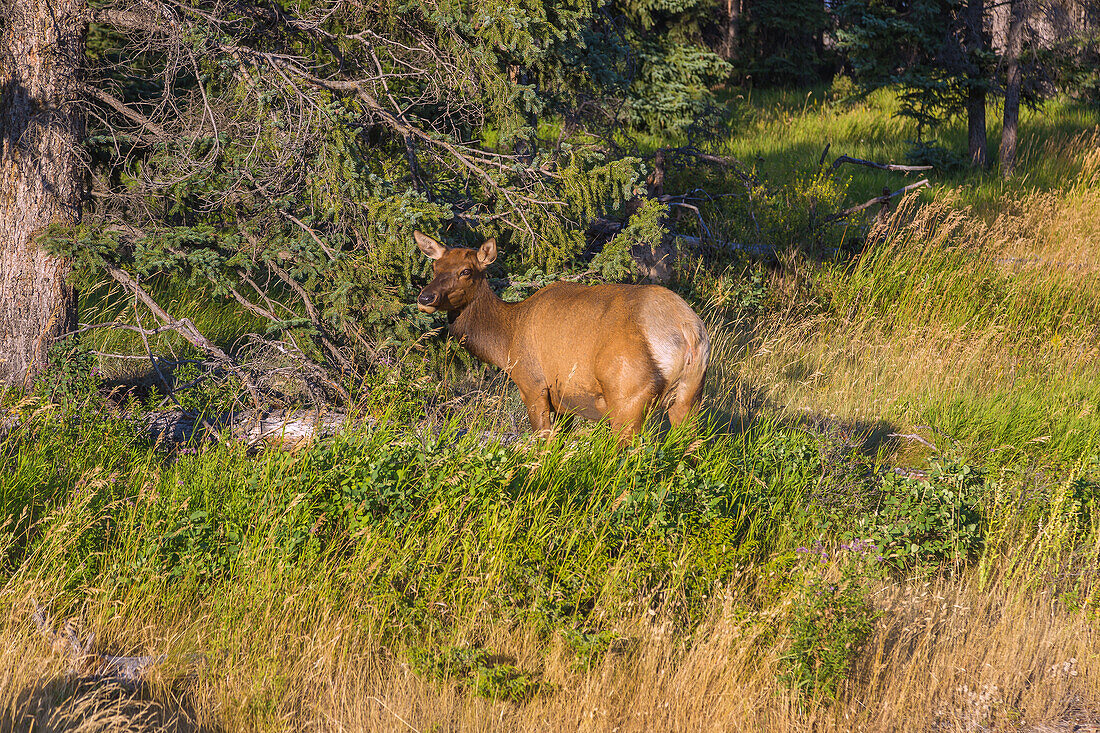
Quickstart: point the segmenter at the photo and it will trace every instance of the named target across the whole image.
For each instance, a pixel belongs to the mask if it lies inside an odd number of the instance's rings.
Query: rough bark
[[[1000,168],[1002,177],[1007,178],[1011,176],[1014,170],[1016,155],[1022,75],[1020,65],[1020,57],[1022,50],[1023,27],[1028,9],[1026,0],[1012,0],[1010,4],[1009,23],[1004,56],[1006,68],[1006,82],[1002,133],[999,151]]]
[[[83,135],[83,119],[76,104],[87,31],[86,0],[0,0],[0,164],[0,385],[24,386],[44,366],[50,343],[75,327],[75,290],[65,281],[71,267],[67,260],[51,256],[36,246],[36,236],[52,223],[74,223],[78,219],[81,200],[78,147]]]
[[[726,14],[725,25],[722,29],[722,37],[719,46],[719,54],[727,61],[733,60],[737,57],[739,38],[739,31],[742,0],[724,0]]]
[[[967,108],[969,157],[972,167],[981,168],[985,166],[987,159],[986,90],[982,81],[981,69],[977,66],[980,55],[985,51],[986,43],[983,25],[985,6],[984,0],[969,0],[966,9],[965,20],[967,28],[967,44],[969,53],[976,66],[972,71],[972,82],[968,90]]]

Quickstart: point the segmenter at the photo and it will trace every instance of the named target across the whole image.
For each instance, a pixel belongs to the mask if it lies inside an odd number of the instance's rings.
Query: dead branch
[[[174,330],[195,346],[212,357],[235,374],[249,392],[256,407],[261,404],[260,396],[248,375],[223,351],[201,333],[189,319],[175,319],[168,313],[125,271],[109,263],[104,263],[105,268],[111,276],[151,310],[155,317],[172,330]]]
[[[100,654],[94,651],[95,634],[87,634],[82,640],[73,619],[67,620],[60,630],[56,630],[45,608],[37,604],[31,620],[55,652],[65,654],[70,659],[69,676],[102,683],[115,683],[131,689],[140,686],[145,680],[153,667],[165,661],[166,655],[134,656],[113,656]]]
[[[81,87],[82,92],[94,98],[141,127],[148,130],[159,139],[167,139],[167,134],[163,128],[155,122],[139,112],[127,106],[120,100],[97,87],[84,83]]]
[[[894,172],[901,172],[905,173],[931,170],[935,167],[930,165],[922,166],[912,166],[893,164],[882,164],[862,159],[854,158],[846,155],[842,155],[835,160],[831,166],[831,172],[835,172],[841,164],[848,163],[853,164]],[[822,158],[824,161],[824,153]]]
[[[828,216],[823,219],[818,226],[833,222],[842,219],[878,204],[882,204],[886,203],[893,198],[919,188],[926,187],[930,187],[930,183],[926,178],[897,190],[871,199],[861,204],[846,209],[842,211]]]

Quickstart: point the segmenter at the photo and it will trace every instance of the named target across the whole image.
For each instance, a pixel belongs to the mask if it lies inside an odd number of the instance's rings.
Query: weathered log
[[[262,443],[294,447],[299,447],[316,439],[334,434],[347,420],[346,413],[334,410],[281,410],[270,412],[252,410],[237,412],[229,412],[208,418],[208,426],[196,425],[196,416],[177,409],[152,412],[146,418],[146,430],[152,440],[167,443],[185,443],[192,440],[207,441],[240,440],[253,447]]]
[[[871,161],[851,157],[846,155],[841,155],[833,163],[830,171],[835,172],[840,165],[847,163],[869,167],[892,172],[901,172],[905,173],[932,170],[935,166],[928,165],[920,166],[916,166],[892,164],[882,164]]]
[[[59,630],[55,628],[47,612],[40,604],[31,616],[35,626],[55,652],[66,655],[71,663],[66,675],[79,681],[114,684],[133,689],[139,686],[144,682],[152,668],[165,661],[166,655],[130,656],[112,656],[94,652],[95,634],[87,634],[82,640],[73,620],[66,621]]]

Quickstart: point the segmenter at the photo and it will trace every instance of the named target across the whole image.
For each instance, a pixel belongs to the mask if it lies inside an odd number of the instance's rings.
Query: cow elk
[[[447,247],[418,231],[413,234],[419,249],[433,261],[434,279],[416,298],[421,312],[447,311],[451,333],[474,357],[502,368],[519,388],[533,430],[544,434],[551,429],[551,414],[573,413],[594,420],[606,418],[625,444],[641,429],[650,409],[658,405],[667,409],[672,425],[679,424],[700,404],[709,354],[709,339],[701,320],[680,296],[661,286],[604,284],[590,287],[568,282],[552,283],[520,303],[508,304],[499,299],[489,286],[485,270],[498,256],[495,239],[486,240],[479,249]]]

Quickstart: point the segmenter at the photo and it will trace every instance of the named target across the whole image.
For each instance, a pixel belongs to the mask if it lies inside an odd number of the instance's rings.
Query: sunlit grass
[[[1025,729],[1095,712],[1100,690],[1095,622],[1100,531],[1100,262],[1098,248],[1100,146],[1084,111],[1053,100],[1040,113],[1024,112],[1021,176],[1005,184],[994,173],[934,175],[935,190],[909,200],[848,260],[788,256],[779,265],[755,265],[751,308],[736,306],[744,264],[725,272],[698,271],[687,287],[708,324],[713,344],[704,411],[695,423],[674,430],[657,423],[625,450],[605,426],[577,422],[544,441],[527,435],[523,407],[504,376],[435,369],[412,347],[361,385],[355,420],[345,432],[295,451],[220,443],[173,447],[148,441],[135,405],[6,397],[5,413],[21,420],[0,436],[0,729],[43,730],[917,730]],[[837,583],[846,578],[841,547],[857,533],[925,538],[912,525],[946,520],[965,505],[980,512],[980,549],[969,556],[920,555],[922,562],[892,564],[874,559],[853,577],[867,592],[875,627],[853,658],[834,701],[802,694],[783,681],[792,661],[792,618],[807,590],[803,572]],[[781,182],[816,164],[822,149],[882,161],[900,161],[915,130],[891,115],[894,98],[883,92],[845,106],[827,102],[822,91],[753,92],[725,150]],[[100,653],[167,655],[140,696],[66,682],[67,656],[48,647],[28,620],[37,603],[97,634]],[[228,350],[263,325],[196,288],[160,283],[166,304]],[[910,489],[927,483],[955,500],[903,518],[889,514],[899,479]],[[115,292],[84,294],[84,322],[133,317],[133,304]],[[88,338],[98,352],[142,355],[146,344],[133,332],[96,330]],[[853,200],[913,178],[851,170]],[[423,662],[466,654],[480,669],[432,676]],[[150,340],[154,353],[179,357],[194,353],[173,334]],[[957,120],[935,133],[942,144],[961,152],[965,127]]]

